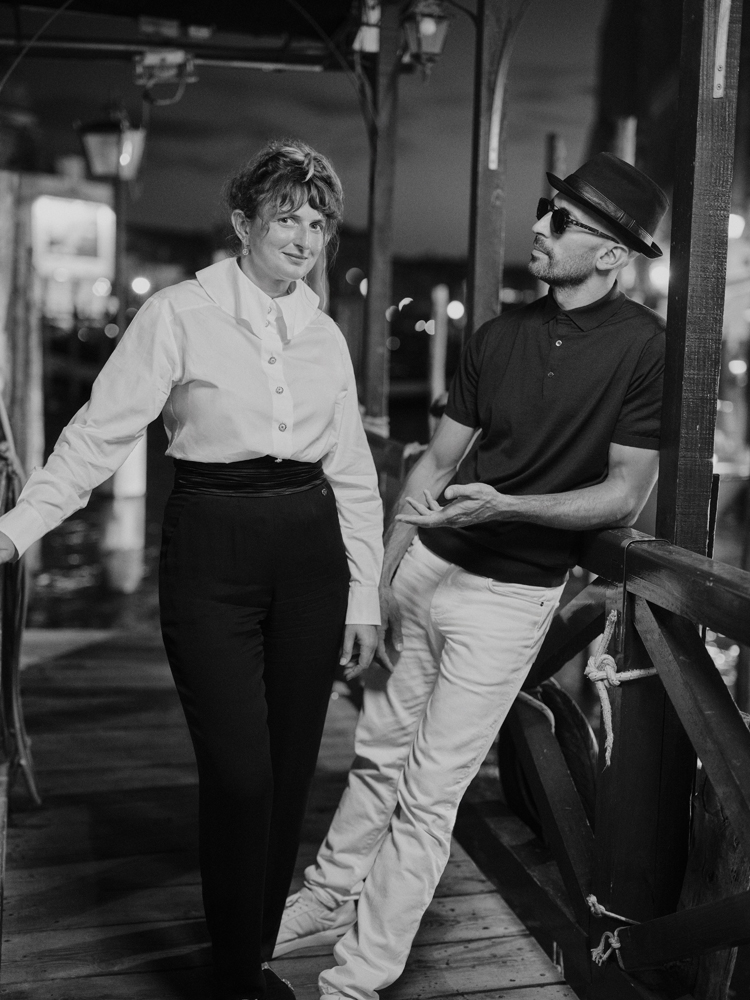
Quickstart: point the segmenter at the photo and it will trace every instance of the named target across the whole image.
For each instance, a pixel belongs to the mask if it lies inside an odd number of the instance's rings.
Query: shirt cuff
[[[48,530],[41,516],[31,505],[22,501],[14,508],[0,518],[0,529],[14,544],[20,557],[28,549],[30,545],[39,540]]]
[[[345,624],[363,624],[380,625],[381,621],[378,587],[350,583],[348,605]]]

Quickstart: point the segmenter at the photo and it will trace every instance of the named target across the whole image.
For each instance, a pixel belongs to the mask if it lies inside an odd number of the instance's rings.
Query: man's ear
[[[630,259],[631,253],[629,249],[621,244],[613,244],[603,248],[597,256],[596,265],[602,270],[609,271],[626,266]]]

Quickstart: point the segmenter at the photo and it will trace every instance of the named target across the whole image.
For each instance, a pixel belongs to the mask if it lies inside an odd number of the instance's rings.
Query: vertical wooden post
[[[368,286],[365,308],[364,338],[365,384],[364,400],[366,413],[365,422],[367,429],[388,437],[389,368],[386,344],[388,325],[385,315],[392,299],[392,225],[397,123],[398,82],[401,59],[400,3],[390,0],[381,2],[380,41],[374,91],[377,114],[377,127],[371,161],[368,226],[369,234],[369,263]]]
[[[473,144],[467,293],[467,319],[463,336],[468,337],[480,325],[499,313],[504,257],[506,175],[504,98],[506,81],[516,32],[529,1],[510,3],[506,0],[477,0]]]
[[[732,173],[742,0],[684,0],[672,231],[671,274],[668,305],[666,370],[656,534],[700,554],[707,554],[708,518],[713,468],[712,462],[721,344],[727,246],[727,231]]]

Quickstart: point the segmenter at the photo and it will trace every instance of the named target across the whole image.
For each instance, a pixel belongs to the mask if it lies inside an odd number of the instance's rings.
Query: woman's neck
[[[293,290],[295,282],[284,279],[275,279],[267,275],[258,274],[253,267],[251,257],[245,257],[239,256],[238,260],[240,268],[243,272],[259,289],[272,298],[276,298],[285,296]]]

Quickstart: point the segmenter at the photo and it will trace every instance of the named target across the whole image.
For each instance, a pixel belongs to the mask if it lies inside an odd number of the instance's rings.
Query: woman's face
[[[292,281],[302,279],[313,267],[325,245],[326,222],[324,217],[307,202],[295,210],[284,213],[277,212],[266,219],[259,217],[248,221],[241,212],[232,213],[238,233],[249,251],[249,255],[240,258],[241,265],[255,283],[270,295],[284,294]]]

